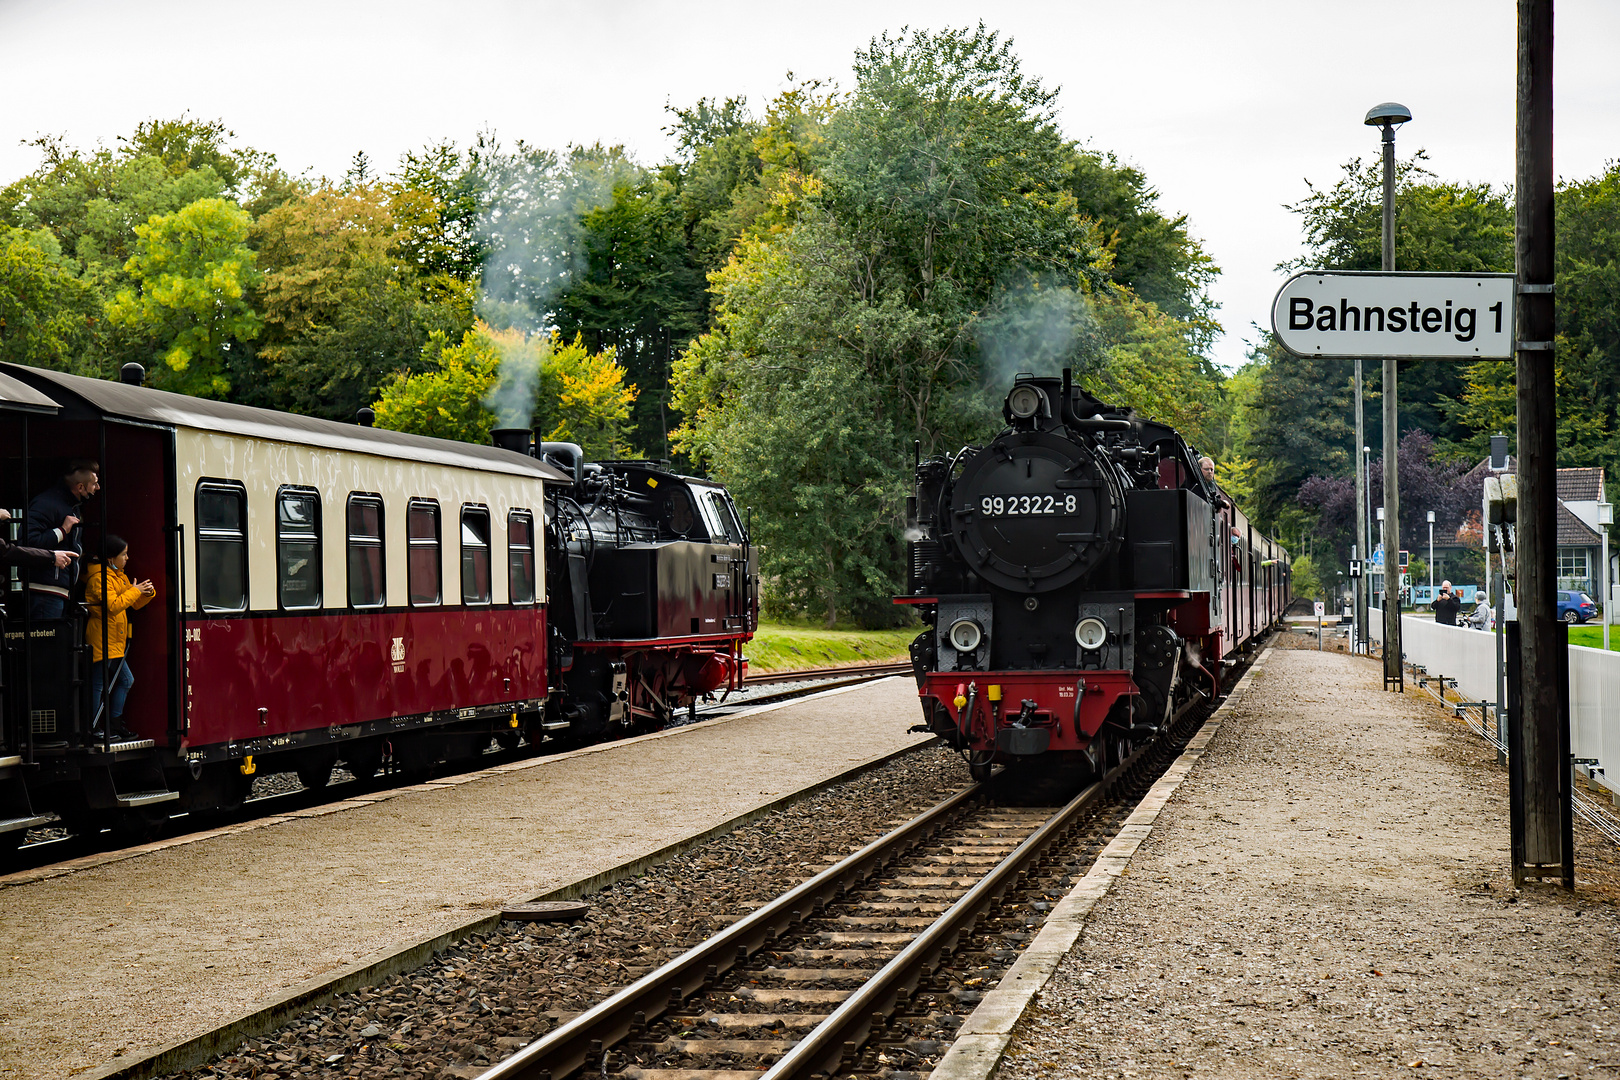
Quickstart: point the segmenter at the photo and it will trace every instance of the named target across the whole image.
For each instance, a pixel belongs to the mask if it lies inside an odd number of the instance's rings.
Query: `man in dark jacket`
[[[0,534],[0,566],[16,566],[42,570],[64,569],[78,556],[74,553],[66,550],[52,550],[30,547],[13,543]],[[0,525],[12,520],[10,511],[0,508]]]
[[[29,546],[53,552],[69,552],[72,556],[64,566],[53,558],[53,566],[30,570],[30,614],[34,620],[62,618],[79,572],[74,560],[82,553],[82,532],[80,528],[80,504],[99,490],[99,467],[94,461],[78,460],[69,463],[60,483],[36,497],[29,506],[26,524],[26,539]]]
[[[1460,597],[1452,591],[1452,587],[1450,581],[1444,581],[1432,605],[1435,623],[1455,626],[1457,615],[1461,606]]]

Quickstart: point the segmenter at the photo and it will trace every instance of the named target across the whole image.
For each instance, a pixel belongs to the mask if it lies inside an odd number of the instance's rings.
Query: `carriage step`
[[[167,790],[155,790],[138,792],[120,793],[115,800],[120,808],[130,809],[179,799],[179,792]]]
[[[568,729],[571,725],[571,722],[567,720],[556,720],[554,721],[543,721],[540,726],[542,731],[552,731]]]
[[[11,818],[0,819],[0,834],[41,827],[50,824],[54,819],[48,815],[35,815]]]
[[[155,741],[150,739],[128,739],[130,740],[117,741],[104,745],[99,742],[93,742],[86,748],[92,751],[116,753],[146,749],[155,748]]]

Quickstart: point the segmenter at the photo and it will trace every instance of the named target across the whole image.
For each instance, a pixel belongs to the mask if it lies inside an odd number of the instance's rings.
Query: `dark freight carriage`
[[[912,644],[912,656],[927,725],[967,752],[974,775],[987,775],[992,764],[1044,762],[1087,775],[1105,771],[1141,742],[1156,737],[1189,701],[1222,691],[1223,664],[1280,619],[1289,597],[1287,553],[1256,531],[1206,475],[1194,450],[1172,429],[1103,403],[1072,385],[1067,371],[1061,379],[1019,376],[1003,407],[1008,426],[990,444],[917,463],[915,494],[908,506],[909,588],[896,602],[916,605],[931,627]]]
[[[82,572],[60,619],[31,614],[27,574],[13,567],[6,597],[3,728],[0,740],[0,841],[14,842],[53,811],[75,826],[149,824],[175,810],[229,807],[241,801],[258,772],[296,770],[309,787],[323,786],[337,761],[363,777],[388,764],[409,772],[480,753],[490,742],[562,745],[658,727],[706,693],[739,683],[756,616],[757,572],[748,539],[724,488],[647,463],[591,463],[571,444],[530,445],[528,433],[503,433],[507,447],[469,445],[174,395],[124,384],[6,365],[0,372],[0,504],[13,511],[13,539],[23,540],[22,518],[74,461],[94,463],[101,488],[78,504],[75,537],[87,563],[103,559],[112,534],[127,540],[129,581],[151,580],[155,595],[130,617],[128,649],[86,641],[86,615],[113,624],[84,604]],[[92,644],[135,676],[124,713],[114,716],[112,691],[91,695]]]

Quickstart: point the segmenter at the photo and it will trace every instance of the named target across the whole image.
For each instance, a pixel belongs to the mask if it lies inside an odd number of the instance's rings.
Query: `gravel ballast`
[[[503,922],[499,930],[449,950],[423,968],[312,1011],[284,1028],[177,1076],[191,1080],[219,1076],[273,1079],[301,1077],[466,1077],[475,1075],[552,1027],[728,925],[795,882],[809,877],[969,780],[960,758],[936,743],[802,801],[587,898],[591,910],[575,925]]]
[[[1514,893],[1509,875],[1506,781],[1492,750],[1420,693],[1382,694],[1376,663],[1315,649],[1274,651],[1111,892],[1098,904],[1076,945],[1018,1024],[997,1080],[1067,1077],[1322,1077],[1418,1075],[1536,1077],[1608,1075],[1620,1060],[1614,1021],[1620,994],[1615,850],[1578,822],[1578,888],[1572,897],[1548,883]]]

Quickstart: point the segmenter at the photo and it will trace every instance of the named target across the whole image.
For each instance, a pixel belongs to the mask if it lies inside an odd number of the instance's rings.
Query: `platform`
[[[1509,875],[1507,781],[1490,748],[1420,692],[1382,694],[1378,662],[1308,648],[1274,648],[1107,893],[1091,908],[1076,942],[1013,1029],[997,1080],[1082,1076],[1138,1077],[1569,1076],[1611,1075],[1620,1063],[1619,863],[1613,846],[1577,821],[1577,890],[1572,896],[1549,884],[1514,893]]]
[[[117,1056],[206,1031],[266,997],[398,943],[421,940],[513,900],[523,900],[648,854],[859,766],[932,738],[905,732],[918,709],[912,680],[893,678],[657,734],[508,765],[343,803],[68,873],[0,887],[0,1078],[61,1077],[103,1065]]]

